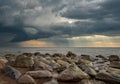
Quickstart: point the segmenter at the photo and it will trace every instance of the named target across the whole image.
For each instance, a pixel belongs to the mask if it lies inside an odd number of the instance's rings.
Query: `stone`
[[[93,56],[87,55],[81,55],[81,57],[83,60],[94,61],[95,61],[95,58],[91,57]]]
[[[46,70],[40,70],[36,71],[29,71],[25,73],[27,74],[34,78],[34,79],[45,78],[52,78],[52,73],[50,71]]]
[[[8,76],[13,79],[17,79],[21,76],[21,72],[16,69],[12,67],[7,65],[4,69],[5,70],[3,70],[5,75]]]
[[[65,66],[67,68],[70,64],[68,62],[61,60],[57,60],[57,63],[61,65],[61,66]]]
[[[34,61],[33,68],[33,70],[46,70],[53,71],[53,68],[49,65],[43,62],[39,61],[35,60],[37,61]]]
[[[106,57],[101,55],[98,55],[95,57],[100,58],[103,60],[107,60],[107,58]]]
[[[116,68],[120,69],[120,61],[114,61],[110,62],[109,68],[110,67]]]
[[[107,84],[105,82],[92,79],[93,80],[87,79],[84,79],[78,83],[81,84]]]
[[[6,65],[4,60],[2,59],[0,59],[0,71],[4,69],[5,65]]]
[[[120,75],[109,71],[109,72],[103,70],[101,71],[96,75],[96,79],[102,80],[107,82],[111,82],[115,83],[116,81],[116,83],[120,82]]]
[[[77,56],[76,54],[70,51],[67,51],[69,52],[65,55],[68,57],[69,57],[73,58]]]
[[[79,58],[78,62],[76,62],[77,65],[82,64],[80,63],[86,64],[92,67],[93,67],[93,63],[91,61]]]
[[[17,84],[36,84],[35,80],[30,76],[26,74],[24,75],[23,75],[17,80]]]
[[[110,55],[109,57],[109,61],[120,61],[120,56],[116,55]]]
[[[97,73],[93,68],[86,64],[82,63],[77,66],[80,68],[85,72],[91,76],[95,76],[94,77],[98,74]]]
[[[61,53],[55,53],[51,56],[54,57],[63,57],[66,56]]]
[[[21,68],[29,68],[33,66],[34,62],[33,57],[31,56],[20,55],[18,56],[17,57],[15,61],[15,66]]]
[[[21,55],[29,56],[33,56],[33,54],[31,53],[24,53]]]
[[[89,78],[89,75],[84,72],[78,67],[76,66],[78,65],[72,64],[67,68],[67,69],[61,72],[58,76],[57,80],[60,81],[70,82],[71,81],[81,81],[79,80],[83,79]]]

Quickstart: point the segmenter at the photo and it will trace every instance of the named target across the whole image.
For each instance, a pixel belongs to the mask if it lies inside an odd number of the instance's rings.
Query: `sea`
[[[26,52],[30,53],[39,52],[44,54],[47,53],[51,54],[58,53],[67,54],[68,51],[70,51],[78,55],[82,55],[81,54],[94,56],[99,55],[107,56],[112,55],[119,55],[120,57],[120,47],[116,47],[118,48],[114,47],[115,48],[110,47],[97,47],[99,48],[95,47],[4,47],[0,48],[0,56],[4,56],[6,54],[20,54]]]

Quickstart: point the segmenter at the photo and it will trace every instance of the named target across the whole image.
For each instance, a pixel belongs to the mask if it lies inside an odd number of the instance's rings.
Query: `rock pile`
[[[24,53],[17,56],[16,55],[8,54],[4,56],[6,57],[0,57],[0,73],[2,73],[6,76],[16,81],[16,84],[53,84],[51,83],[58,84],[99,84],[120,84],[120,56],[114,55],[112,55],[107,58],[101,55],[99,55],[95,57],[93,57],[89,55],[83,55],[79,56],[74,53],[69,51],[66,55],[58,53],[56,53],[52,55],[48,53],[44,54],[39,53],[41,52],[31,53]],[[24,73],[22,72],[25,68],[26,71]],[[46,81],[42,82],[44,81],[41,79],[45,79]],[[50,79],[50,81],[47,81],[47,79]]]

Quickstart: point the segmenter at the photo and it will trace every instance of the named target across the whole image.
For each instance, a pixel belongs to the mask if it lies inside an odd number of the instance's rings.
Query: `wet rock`
[[[21,55],[29,56],[33,56],[33,54],[31,53],[24,53]]]
[[[6,63],[13,66],[15,62],[16,58],[16,55],[12,54],[7,54],[6,56],[5,54],[5,58],[9,61]]]
[[[93,68],[88,65],[84,63],[82,63],[77,66],[80,68],[85,72],[91,76],[93,76],[93,77],[97,75],[97,73]]]
[[[76,66],[78,65],[73,64],[71,65],[67,68],[67,69],[63,71],[59,74],[57,79],[59,80],[57,81],[63,81],[67,82],[74,81],[80,81],[82,79],[89,78],[88,74],[87,74],[84,72],[78,67]]]
[[[20,55],[18,56],[17,57],[15,61],[15,66],[17,67],[24,68],[28,68],[33,66],[34,62],[33,57],[31,56]]]
[[[36,79],[43,78],[52,78],[52,73],[50,71],[44,70],[40,70],[36,71],[29,71],[25,74],[27,74]]]
[[[30,76],[26,74],[24,75],[22,75],[17,81],[18,84],[36,84],[35,80]]]
[[[53,57],[64,57],[65,55],[60,53],[56,53],[51,56]]]
[[[4,73],[7,77],[8,76],[13,79],[18,79],[21,75],[20,71],[19,71],[14,68],[10,66],[6,66],[4,69]]]
[[[101,70],[103,71],[101,71],[97,74],[96,79],[102,80],[107,82],[111,82],[115,83],[116,81],[116,83],[120,82],[120,75],[117,74],[112,72],[108,72]]]
[[[42,54],[40,52],[36,52],[35,51],[34,56],[40,56]]]
[[[70,64],[69,63],[62,60],[57,60],[57,63],[61,65],[61,66],[65,66],[67,68]]]
[[[69,57],[73,58],[77,56],[76,54],[70,51],[67,51],[69,52],[65,55],[68,57]]]
[[[101,55],[98,55],[95,57],[100,58],[103,60],[107,60],[107,58],[106,57]]]
[[[120,61],[120,56],[114,55],[110,55],[109,57],[109,61]]]
[[[83,59],[79,58],[79,60],[75,63],[78,65],[84,63],[82,64],[87,64],[88,66],[93,67],[93,63],[90,61]]]
[[[110,65],[109,66],[111,67],[120,69],[120,61],[114,61],[110,62]]]
[[[49,65],[43,62],[36,60],[35,60],[33,65],[33,69],[31,70],[46,70],[53,71],[53,68]]]
[[[78,84],[105,84],[107,83],[100,81],[96,80],[92,79],[94,80],[84,79]]]
[[[115,74],[118,74],[120,77],[120,69],[113,68],[109,67],[107,71],[107,72]]]
[[[95,58],[91,57],[93,56],[87,55],[81,55],[81,57],[83,60],[94,61],[95,61]]]

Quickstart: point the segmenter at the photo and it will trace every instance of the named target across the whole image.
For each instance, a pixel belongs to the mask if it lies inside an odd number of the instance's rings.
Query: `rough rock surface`
[[[25,68],[32,67],[34,63],[33,58],[32,56],[20,55],[19,57],[18,55],[15,61],[15,66],[18,67]]]
[[[52,73],[50,71],[44,70],[41,70],[37,71],[29,71],[25,74],[27,74],[36,79],[43,78],[52,78]]]
[[[78,67],[76,66],[78,65],[73,64],[71,65],[65,70],[59,74],[57,79],[60,81],[80,81],[80,80],[85,78],[89,78],[88,74],[87,74],[84,72]]]
[[[21,72],[14,68],[10,66],[6,66],[4,69],[4,73],[7,77],[8,76],[13,79],[17,79],[21,76]]]
[[[35,80],[30,76],[26,74],[24,75],[22,75],[17,81],[18,84],[36,84]]]

